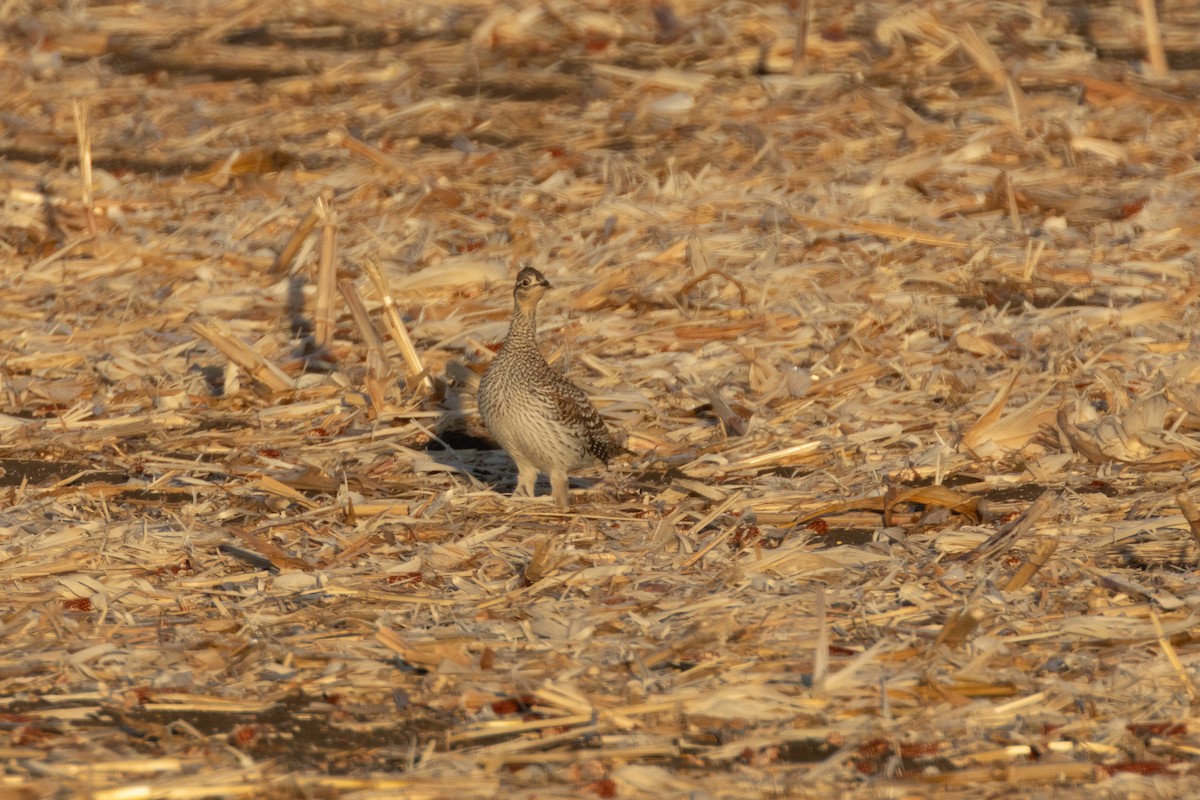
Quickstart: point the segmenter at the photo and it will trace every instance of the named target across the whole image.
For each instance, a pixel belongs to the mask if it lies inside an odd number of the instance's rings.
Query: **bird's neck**
[[[514,307],[509,330],[502,349],[509,352],[526,351],[538,352],[536,340],[537,321],[536,316],[536,305],[527,305],[517,302]]]

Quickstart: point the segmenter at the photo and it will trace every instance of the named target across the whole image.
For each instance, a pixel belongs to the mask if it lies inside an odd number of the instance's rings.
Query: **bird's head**
[[[514,288],[514,297],[519,304],[526,305],[535,305],[551,286],[549,282],[541,272],[532,267],[524,267],[517,276]]]

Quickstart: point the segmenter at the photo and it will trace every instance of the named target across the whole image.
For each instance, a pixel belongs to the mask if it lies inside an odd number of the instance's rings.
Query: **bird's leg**
[[[562,508],[568,508],[570,504],[568,492],[568,476],[566,472],[562,470],[550,471],[550,482],[554,499],[558,506]]]
[[[535,494],[535,487],[538,474],[538,470],[533,465],[518,463],[518,476],[517,485],[514,491],[514,496],[522,496],[533,497]]]

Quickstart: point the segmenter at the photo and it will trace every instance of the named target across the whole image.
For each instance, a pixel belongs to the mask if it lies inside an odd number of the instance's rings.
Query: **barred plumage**
[[[538,270],[527,266],[519,273],[514,288],[514,308],[509,330],[501,349],[481,380],[478,392],[479,411],[488,430],[518,465],[518,479],[515,494],[533,495],[538,471],[549,474],[554,499],[561,506],[568,506],[567,479],[569,471],[600,461],[605,463],[619,451],[604,422],[587,395],[546,362],[536,343],[536,307],[550,284]]]

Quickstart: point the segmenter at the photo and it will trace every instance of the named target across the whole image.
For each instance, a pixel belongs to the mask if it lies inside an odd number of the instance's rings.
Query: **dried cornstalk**
[[[279,392],[293,390],[294,382],[278,366],[240,340],[237,336],[227,329],[224,323],[213,320],[207,323],[193,322],[190,326],[195,333],[206,340],[255,379],[273,391]]]
[[[337,215],[330,205],[332,198],[331,194],[327,193],[316,201],[316,211],[322,222],[322,248],[318,265],[317,284],[314,319],[314,342],[319,350],[326,350],[331,345],[335,326],[334,297],[337,269],[336,255],[337,237]]]
[[[971,634],[987,616],[986,611],[980,607],[972,605],[958,613],[951,616],[945,623],[936,640],[939,645],[955,646],[964,643]]]
[[[707,397],[714,413],[718,416],[724,430],[729,436],[744,436],[749,430],[749,422],[729,406],[711,386],[704,384],[701,388],[702,393]]]
[[[792,13],[795,19],[795,40],[793,46],[793,53],[792,72],[796,75],[803,75],[807,70],[807,39],[810,23],[810,0],[797,0],[792,6]]]
[[[1151,69],[1151,73],[1155,78],[1164,79],[1170,74],[1156,7],[1155,0],[1138,0],[1138,6],[1141,12],[1145,29],[1146,47],[1148,59]]]
[[[999,55],[989,42],[982,38],[972,25],[964,25],[956,31],[959,42],[980,68],[984,71],[995,86],[1008,94],[1013,108],[1015,126],[1021,125],[1027,101],[1023,92],[1006,69]]]
[[[830,637],[826,598],[824,587],[817,585],[815,589],[814,612],[814,619],[817,630],[817,635],[814,645],[812,680],[814,692],[820,694],[824,692],[829,666],[829,651]]]
[[[744,499],[744,495],[734,491],[726,499],[693,525],[687,534],[689,538],[696,535],[712,522],[732,507]],[[688,568],[696,564],[719,544],[727,539],[733,530],[733,526],[727,526],[722,531],[712,537],[708,543],[683,562],[682,567]]]
[[[410,378],[420,377],[420,383],[425,392],[433,389],[432,381],[428,375],[418,353],[398,312],[387,278],[376,263],[369,262],[364,265],[364,269],[374,285],[384,305],[384,319],[389,331],[397,345],[408,369]]]
[[[5,10],[62,6],[7,43],[0,167],[1,362],[0,710],[28,718],[5,744],[5,790],[28,798],[85,785],[94,797],[275,795],[280,770],[252,765],[242,752],[307,766],[287,775],[295,794],[484,798],[529,793],[599,796],[755,796],[778,785],[830,796],[883,793],[1097,797],[1117,782],[1195,794],[1192,753],[1199,513],[1200,359],[1194,345],[1200,227],[1193,214],[1195,97],[1118,65],[1111,53],[1141,52],[1158,70],[1196,47],[1187,3],[1151,22],[1150,3],[1095,3],[1063,25],[1064,4],[922,3],[862,4],[682,2],[478,2],[451,16],[417,3],[9,3]],[[578,341],[575,366],[602,377],[586,387],[640,457],[571,476],[607,482],[566,517],[539,500],[516,502],[487,489],[512,483],[511,457],[491,448],[468,395],[375,413],[398,394],[387,368],[413,385],[477,381],[512,312],[508,266],[525,258],[545,267],[557,287],[539,328],[543,353]],[[186,735],[226,747],[145,752],[162,721],[218,712]],[[726,438],[690,412],[704,385],[755,427]],[[547,71],[545,53],[579,53],[587,64]],[[320,320],[321,351],[290,338]],[[290,718],[335,736],[287,736]],[[362,282],[339,284],[349,263],[368,263]],[[61,732],[88,727],[64,760]]]
[[[1043,539],[1035,548],[1033,555],[1017,570],[1004,587],[1004,590],[1009,592],[1016,591],[1024,587],[1033,576],[1048,563],[1051,557],[1057,549],[1058,541],[1056,537],[1050,536]]]
[[[842,229],[875,235],[885,238],[900,240],[910,240],[938,247],[965,248],[969,245],[957,241],[932,235],[915,229],[889,223],[861,220],[856,222],[827,220],[816,216],[794,212],[791,216],[794,221],[824,229]]]
[[[92,136],[89,118],[90,105],[86,99],[75,99],[72,105],[79,155],[81,198],[85,210],[88,214],[89,224],[93,223],[92,217],[93,201],[92,150]]]
[[[1164,631],[1159,615],[1151,609],[1149,615],[1154,627],[1160,646],[1183,686],[1191,702],[1195,703],[1197,696],[1197,690],[1188,669],[1180,659],[1176,650]]]
[[[375,166],[382,167],[391,171],[404,172],[404,164],[381,150],[354,137],[343,131],[338,131],[331,136],[332,144],[343,147],[348,151],[364,158]]]
[[[1194,540],[1200,545],[1200,510],[1187,492],[1181,489],[1175,496],[1176,502],[1188,523],[1190,531]]]
[[[1004,525],[994,534],[982,543],[959,559],[969,565],[977,561],[994,559],[1008,551],[1020,538],[1028,533],[1040,519],[1057,501],[1057,494],[1048,491],[1040,495],[1021,517]]]
[[[558,569],[566,559],[561,553],[562,543],[558,537],[547,536],[539,540],[531,557],[525,566],[523,577],[526,585],[534,585]]]
[[[304,242],[316,226],[321,217],[314,205],[297,226],[272,264],[269,271],[273,273],[280,273],[287,272]]]
[[[381,410],[385,403],[386,386],[392,374],[385,355],[382,338],[371,320],[365,305],[354,283],[348,280],[338,281],[338,288],[344,299],[367,350],[366,363],[367,369],[366,384],[367,392],[376,410]]]

